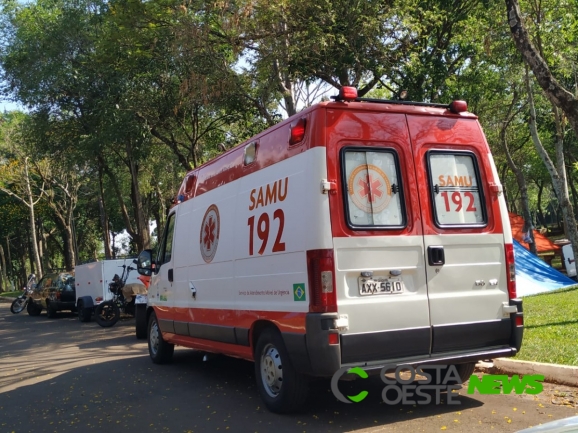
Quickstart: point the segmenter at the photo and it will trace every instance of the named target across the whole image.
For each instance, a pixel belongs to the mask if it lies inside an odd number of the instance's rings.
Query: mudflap
[[[522,345],[523,333],[524,329],[523,322],[523,304],[522,299],[517,298],[515,299],[510,299],[510,305],[515,305],[517,308],[517,312],[510,315],[512,325],[512,329],[510,345],[516,349],[516,354],[520,351]]]
[[[147,318],[147,304],[135,304],[135,333],[137,339],[145,339],[147,336],[147,327],[148,323]]]

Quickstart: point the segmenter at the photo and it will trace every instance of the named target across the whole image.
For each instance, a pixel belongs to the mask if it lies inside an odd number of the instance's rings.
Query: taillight
[[[304,137],[306,130],[306,118],[301,118],[295,123],[291,125],[289,144],[292,145],[296,144],[302,141]]]
[[[507,284],[508,294],[510,299],[514,299],[517,297],[516,288],[515,265],[515,261],[514,248],[513,244],[505,244],[506,271],[507,280]]]
[[[307,251],[307,259],[310,302],[309,312],[337,312],[337,301],[334,274],[334,269],[333,250],[327,249],[322,250],[313,250]]]

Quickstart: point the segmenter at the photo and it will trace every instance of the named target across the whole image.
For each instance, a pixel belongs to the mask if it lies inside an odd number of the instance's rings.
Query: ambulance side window
[[[170,262],[172,253],[173,238],[174,234],[175,219],[175,215],[174,213],[169,216],[163,238],[161,246],[159,252],[157,262],[157,266],[160,267],[164,263]]]
[[[430,179],[432,201],[434,210],[434,217],[436,225],[440,227],[459,226],[483,226],[487,224],[486,212],[478,165],[475,154],[468,152],[429,151],[426,156]]]
[[[344,197],[348,226],[353,229],[361,229],[366,230],[367,228],[388,229],[401,228],[405,226],[406,219],[399,166],[397,155],[393,150],[362,147],[346,147],[341,150],[342,183],[344,187]]]

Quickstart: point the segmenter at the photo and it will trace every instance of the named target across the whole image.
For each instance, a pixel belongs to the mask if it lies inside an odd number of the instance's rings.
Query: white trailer
[[[78,317],[81,322],[86,322],[90,321],[95,308],[99,304],[104,301],[112,298],[112,294],[109,290],[109,283],[111,283],[115,274],[121,277],[123,272],[123,264],[127,267],[133,263],[133,259],[114,259],[83,264],[75,266],[75,277]],[[126,283],[143,283],[138,279],[139,274],[135,271],[129,273]]]

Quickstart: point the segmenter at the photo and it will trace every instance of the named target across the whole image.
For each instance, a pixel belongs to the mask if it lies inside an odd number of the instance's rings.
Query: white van
[[[377,372],[386,364],[456,363],[461,376],[468,378],[477,360],[515,355],[520,348],[523,331],[522,301],[516,298],[513,244],[507,211],[493,159],[479,123],[462,100],[445,105],[357,98],[356,89],[344,87],[334,101],[317,104],[274,126],[186,175],[168,219],[156,258],[147,250],[139,256],[139,273],[152,275],[147,310],[149,353],[155,364],[170,361],[175,344],[255,361],[256,382],[267,407],[276,413],[296,410],[305,400],[309,377],[330,377],[344,365]]]

